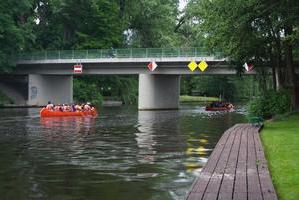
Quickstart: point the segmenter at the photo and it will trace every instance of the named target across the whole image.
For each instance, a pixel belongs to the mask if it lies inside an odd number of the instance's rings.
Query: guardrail
[[[113,58],[153,58],[176,57],[194,57],[213,56],[217,56],[217,54],[219,58],[220,53],[210,53],[205,51],[201,48],[191,47],[193,48],[140,48],[118,49],[104,49],[82,50],[52,50],[42,51],[27,53],[19,53],[17,59],[20,60],[44,60],[65,59],[90,59]]]

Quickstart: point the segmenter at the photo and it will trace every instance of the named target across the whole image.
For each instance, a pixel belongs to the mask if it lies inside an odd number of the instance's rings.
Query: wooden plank
[[[266,161],[262,145],[260,140],[259,133],[256,129],[253,134],[254,136],[254,140],[256,148],[257,165],[259,180],[261,185],[261,189],[263,197],[264,200],[277,200],[277,196],[273,185],[267,165],[267,161]]]
[[[230,135],[221,154],[221,156],[213,173],[206,190],[205,192],[204,199],[215,200],[217,199],[220,187],[223,177],[228,160],[231,150],[235,137],[236,133],[239,129],[238,128],[240,127],[237,127],[233,130],[232,130]],[[210,195],[212,194],[217,194],[215,195]]]
[[[246,174],[247,154],[247,143],[248,135],[247,128],[245,125],[244,127],[241,131],[241,140],[240,147],[237,164],[236,173],[235,177],[234,190],[233,199],[235,200],[244,199],[244,194],[246,194],[246,200],[247,198],[247,178]]]
[[[225,170],[225,171],[222,183],[220,189],[218,198],[221,199],[225,200],[228,199],[232,199],[233,189],[234,185],[235,175],[236,168],[240,145],[241,139],[241,135],[239,130],[238,129],[238,133],[235,134],[235,137],[231,152],[229,158],[227,166]],[[242,128],[240,125],[239,128]]]
[[[263,198],[261,190],[261,187],[259,179],[257,166],[256,157],[256,152],[254,138],[254,133],[256,130],[256,128],[252,126],[251,127],[249,130],[248,137],[248,145],[247,164],[247,172],[248,196],[248,200],[262,200]]]
[[[218,142],[209,158],[208,162],[207,163],[202,170],[202,171],[197,179],[193,185],[190,193],[188,194],[187,199],[194,199],[194,196],[198,197],[200,200],[202,195],[203,197],[203,194],[208,184],[212,174],[220,157],[221,153],[230,134],[236,127],[237,126],[233,126],[224,133]]]
[[[277,196],[274,189],[268,169],[261,142],[259,137],[258,128],[247,124],[238,124],[226,131],[217,144],[201,174],[194,183],[190,192],[187,197],[188,200],[230,200],[234,199],[239,200],[277,200]]]

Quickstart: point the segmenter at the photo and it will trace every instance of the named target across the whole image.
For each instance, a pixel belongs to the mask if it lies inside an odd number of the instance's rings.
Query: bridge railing
[[[114,58],[152,58],[175,57],[197,57],[210,56],[214,56],[221,55],[218,53],[211,53],[201,48],[194,47],[190,48],[139,48],[117,49],[103,49],[81,50],[52,50],[42,51],[27,53],[22,53],[18,54],[18,60],[44,60],[65,59],[91,59]]]

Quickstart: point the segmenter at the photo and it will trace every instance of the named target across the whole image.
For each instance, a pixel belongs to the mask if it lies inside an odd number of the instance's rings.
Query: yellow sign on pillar
[[[195,61],[191,61],[188,65],[188,68],[192,71],[194,71],[197,67],[197,63]]]
[[[201,61],[198,65],[199,68],[202,72],[205,71],[208,66],[208,65],[205,61]]]

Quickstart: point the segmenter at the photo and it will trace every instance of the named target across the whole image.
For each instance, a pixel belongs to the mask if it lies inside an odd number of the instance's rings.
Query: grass
[[[299,200],[299,113],[295,114],[291,115],[277,121],[270,122],[266,122],[265,127],[262,131],[261,136],[265,151],[272,179],[277,193],[280,200]]]
[[[211,97],[197,96],[192,96],[182,95],[184,96],[180,96],[180,102],[204,102],[219,101],[219,98],[215,97]]]

